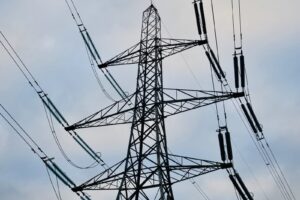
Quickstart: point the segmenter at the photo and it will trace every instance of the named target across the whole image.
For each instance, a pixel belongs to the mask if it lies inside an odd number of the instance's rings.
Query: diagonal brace
[[[244,96],[244,92],[235,92],[237,93],[232,92],[210,91],[197,90],[181,89],[175,89],[167,88],[165,89],[164,90],[164,116],[167,117],[195,109],[216,103],[234,98],[238,98]]]
[[[105,126],[121,124],[131,123],[133,115],[133,112],[134,108],[132,104],[133,98],[135,97],[135,93],[126,98],[116,102],[109,106],[91,115],[72,125],[65,128],[68,131],[77,129],[82,128]]]
[[[169,154],[168,157],[170,163],[169,167],[165,166],[159,166],[164,170],[169,170],[171,174],[171,184],[173,184],[203,175],[212,172],[222,169],[232,168],[232,163],[223,163],[217,162],[177,155]],[[118,190],[120,186],[120,182],[125,172],[123,171],[117,172],[124,167],[124,160],[123,160],[88,181],[77,187],[73,188],[73,191],[94,190]],[[141,187],[141,189],[155,188],[160,184],[157,177],[158,175],[158,167],[156,166],[149,167],[143,166],[143,175],[145,178],[144,183]],[[134,174],[129,172],[131,172],[130,168],[127,172],[127,178],[130,179],[134,179]],[[127,190],[135,190],[134,185],[128,185]],[[147,181],[151,180],[150,183]]]
[[[206,106],[215,103],[227,100],[244,96],[243,92],[236,93],[230,92],[205,91],[203,90],[176,89],[175,89],[165,88],[163,91],[164,97],[164,101],[160,103],[164,105],[164,117],[168,117],[191,110]],[[126,99],[118,101],[107,107],[66,128],[64,128],[68,131],[82,128],[97,127],[131,123],[133,118],[133,110],[139,108],[134,108],[131,101],[135,98],[135,94],[132,94]],[[149,117],[148,121],[153,119]]]
[[[157,44],[159,45],[154,45],[149,49],[150,48],[144,49],[146,48],[142,41],[138,43],[109,60],[104,63],[98,65],[99,68],[105,68],[109,66],[123,65],[130,64],[137,64],[141,62],[140,59],[140,55],[142,52],[146,52],[150,54],[158,49],[156,48],[158,48],[162,55],[160,59],[163,59],[170,56],[186,50],[192,48],[196,46],[202,45],[207,43],[207,40],[196,40],[178,39],[154,38],[156,39],[151,39],[146,42],[153,43]],[[154,60],[147,60],[147,62],[152,62],[157,58],[151,58]]]

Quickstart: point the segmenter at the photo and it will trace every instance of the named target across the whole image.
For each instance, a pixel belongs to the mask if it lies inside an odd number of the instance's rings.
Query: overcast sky
[[[299,74],[300,50],[300,18],[299,14],[300,2],[296,0],[241,0],[243,25],[244,50],[250,90],[253,106],[260,121],[263,125],[264,132],[296,197],[300,198],[300,160],[299,156],[300,104]],[[70,122],[75,122],[111,103],[100,90],[90,68],[84,44],[63,0],[40,1],[34,0],[0,0],[0,30],[5,34],[49,96]],[[101,167],[88,171],[77,170],[68,165],[58,150],[51,135],[41,102],[1,46],[0,51],[0,101],[16,118],[40,145],[50,157],[55,157],[55,160],[67,174],[79,184],[101,171]],[[103,59],[106,60],[139,41],[142,12],[150,5],[150,1],[142,0],[115,0],[87,1],[75,0],[82,17]],[[0,118],[0,199],[11,200],[22,200],[55,199],[44,165],[30,150],[22,140]],[[176,116],[166,120],[168,144],[173,153],[218,161],[220,160],[216,130],[217,124],[214,107],[209,107]],[[232,133],[235,166],[256,199],[267,199],[278,200],[282,198],[273,180],[240,119],[231,102],[227,102],[228,124]],[[202,49],[198,47],[164,61],[165,87],[174,87],[200,89],[211,89],[208,64]],[[162,36],[186,39],[198,39],[192,1],[172,0],[159,1],[155,0],[155,4],[159,11],[163,24]],[[101,152],[104,160],[111,165],[124,158],[130,131],[129,126],[117,126],[78,131],[84,139],[97,151]],[[216,21],[220,50],[220,61],[231,84],[233,72],[232,61],[233,46],[230,1],[215,0]],[[235,199],[234,190],[225,171],[219,171],[196,179],[198,183],[211,199]],[[72,159],[81,165],[87,165],[92,162],[61,128],[56,124],[58,136],[63,146]],[[137,66],[114,66],[111,71],[125,90],[132,94],[134,90]],[[174,186],[176,199],[204,199],[190,182]],[[115,198],[116,192],[91,192],[92,198],[106,200]],[[210,1],[205,1],[210,40],[213,41]],[[69,189],[61,185],[62,199],[79,199]],[[119,98],[104,81],[105,85],[115,99]]]

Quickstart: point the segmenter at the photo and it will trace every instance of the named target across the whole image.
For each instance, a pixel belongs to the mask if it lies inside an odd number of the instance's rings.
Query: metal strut
[[[32,151],[35,154],[43,161],[45,165],[63,184],[71,189],[77,187],[76,185],[66,174],[54,161],[54,158],[50,158],[42,149],[37,143],[28,133],[14,118],[7,110],[4,106],[0,104],[0,115],[4,120],[15,132],[27,145]],[[90,198],[85,192],[81,191],[74,191],[81,199],[82,200],[91,200]]]

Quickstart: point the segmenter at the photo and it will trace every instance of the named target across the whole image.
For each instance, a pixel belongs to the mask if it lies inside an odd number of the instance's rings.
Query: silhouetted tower
[[[158,102],[163,102],[162,73],[162,52],[160,47],[161,43],[161,22],[157,10],[151,5],[143,14],[143,18],[139,58],[137,81],[137,88],[135,98],[135,105],[131,130],[130,140],[126,160],[125,169],[125,173],[120,185],[119,192],[117,199],[140,199],[141,194],[145,186],[155,184],[160,188],[160,193],[161,199],[173,199],[173,194],[170,182],[170,174],[167,148],[165,127],[163,114],[165,108]],[[128,194],[129,186],[133,186],[135,190],[134,194]],[[152,172],[149,175],[145,176],[146,171]],[[155,182],[146,180],[155,180]]]
[[[167,57],[196,46],[207,44],[207,40],[197,40],[165,39],[161,38],[161,24],[160,17],[156,8],[152,5],[144,11],[143,15],[141,37],[140,42],[108,61],[99,65],[99,68],[103,68],[116,65],[131,64],[138,64],[138,69],[136,91],[127,97],[66,128],[70,131],[81,128],[96,127],[121,124],[127,124],[131,123],[131,130],[129,143],[126,158],[98,175],[79,186],[73,189],[74,191],[91,190],[118,190],[117,200],[128,199],[151,199],[170,200],[174,199],[172,188],[173,184],[220,169],[232,167],[231,163],[222,163],[175,155],[168,153],[165,124],[165,118],[177,114],[204,106],[212,104],[232,98],[243,96],[243,93],[239,93],[165,88],[163,86],[162,60]]]

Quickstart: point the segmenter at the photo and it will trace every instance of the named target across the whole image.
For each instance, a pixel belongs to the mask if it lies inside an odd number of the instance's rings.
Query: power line
[[[4,42],[0,37],[0,42],[3,47],[15,64],[29,84],[34,90],[41,100],[43,104],[44,108],[47,108],[50,117],[53,116],[57,121],[59,123],[64,127],[68,126],[69,124],[50,99],[41,87],[35,78],[16,51],[14,49],[10,43],[2,32],[0,32],[0,34],[4,40]],[[103,160],[99,157],[99,154],[92,150],[84,140],[74,131],[69,131],[68,133],[83,150],[87,153],[99,164],[104,167],[106,166],[106,165]],[[52,119],[48,118],[47,112],[45,109],[46,115],[52,132],[53,134],[53,125],[50,123]],[[76,166],[66,155],[62,150],[63,155],[65,155],[65,158],[72,163]],[[88,166],[94,166],[94,164],[90,165]]]
[[[256,145],[257,149],[261,149],[259,151],[268,169],[270,169],[270,172],[272,176],[283,196],[289,198],[293,196],[294,196],[292,192],[289,188],[290,188],[288,183],[284,181],[286,180],[283,173],[281,174],[280,172],[281,170],[278,164],[277,168],[274,164],[275,163],[273,162],[278,163],[275,157],[270,156],[270,155],[266,150],[264,147],[264,143],[263,145],[262,142],[267,140],[263,137],[263,133],[261,132],[262,137],[256,138],[258,143],[262,143],[258,145]],[[235,24],[234,7],[233,0],[231,0],[232,16],[233,33],[234,43],[235,49],[240,49],[242,52],[242,46],[241,47],[237,47],[236,43],[235,32]],[[240,1],[238,1],[239,22],[240,40],[240,44],[242,45],[242,33],[241,12],[241,8]],[[225,89],[231,91],[232,91],[225,77],[225,81],[226,85],[224,85]],[[248,95],[245,96],[246,103],[248,97],[250,101],[250,98],[248,84],[248,78],[247,81],[247,89]],[[247,129],[247,130],[251,136],[251,132]],[[240,103],[242,104],[241,100],[239,98]],[[291,192],[291,194],[288,193]]]
[[[48,168],[46,166],[46,170],[48,177],[49,180],[52,188],[54,192],[57,199],[58,200],[62,200],[61,195],[58,187],[57,189],[56,189],[53,182]]]
[[[93,168],[99,165],[98,164],[95,160],[93,163],[92,163],[86,166],[81,166],[77,164],[69,158],[69,157],[66,153],[61,144],[56,133],[52,118],[50,113],[47,112],[47,109],[45,105],[44,104],[44,109],[47,120],[49,125],[50,131],[53,137],[55,142],[61,153],[67,162],[74,167],[80,169],[88,169]]]
[[[180,53],[180,55],[185,64],[185,65],[198,85],[201,89],[202,88],[200,83],[195,74],[188,63],[186,59],[182,53]],[[205,200],[209,200],[209,198],[206,193],[205,193],[201,187],[196,181],[197,180],[193,179],[190,181],[196,189]],[[163,21],[162,19],[161,22],[168,36],[172,38],[172,34],[169,31],[167,27]],[[155,4],[152,1],[150,2],[153,4]],[[169,152],[171,152],[170,150],[169,148]]]
[[[90,59],[90,64],[94,63],[94,62],[99,66],[103,63],[99,53],[95,46],[94,42],[93,42],[89,33],[83,22],[81,17],[75,4],[73,0],[65,0],[65,4],[66,3],[70,13],[76,24],[78,28],[83,40],[85,44],[85,46],[88,51],[89,60],[90,58],[94,61],[92,63]],[[120,96],[122,99],[126,99],[127,95],[113,76],[107,68],[100,68],[101,73],[102,72],[104,76],[113,88]],[[107,98],[111,100],[114,100],[112,99],[110,94],[108,94],[103,85],[100,81],[99,83],[99,78],[97,74],[96,75],[93,69],[92,70],[97,81],[99,86],[104,93]]]
[[[100,88],[101,90],[108,99],[114,102],[115,102],[117,101],[113,98],[112,97],[106,90],[104,87],[104,86],[101,81],[97,71],[95,68],[95,66],[87,47],[85,46],[86,51],[89,61],[92,71]]]
[[[254,116],[250,113],[254,119],[255,123],[260,133],[254,131],[256,138],[252,134],[244,121],[235,104],[237,102],[243,104],[243,100],[248,104],[248,99],[250,102],[250,96],[248,84],[248,77],[247,80],[247,85],[246,89],[248,93],[243,99],[239,99],[233,102],[237,111],[243,122],[249,134],[271,174],[281,193],[285,199],[296,199],[279,165],[275,156],[263,134],[263,132],[259,129],[260,125],[256,122]],[[211,0],[211,4],[213,17],[214,29],[217,53],[217,59],[213,58],[214,56],[213,52],[208,43],[204,49],[209,55],[212,61],[211,63],[211,77],[214,91],[215,91],[213,71],[214,71],[220,82],[221,88],[223,92],[223,88],[227,91],[233,92],[232,91],[223,72],[219,66],[220,62],[216,29],[214,11],[213,4],[212,0]],[[39,91],[33,85],[30,79],[30,76],[35,83],[39,86],[34,78],[25,65],[13,49],[14,55],[17,55],[17,59],[21,61],[21,66],[17,61],[2,42],[0,39],[2,45],[18,67],[25,77],[38,93]],[[233,0],[231,0],[234,44],[235,50],[238,48],[240,49],[242,55],[242,33],[241,12],[241,8],[240,1],[238,1],[239,16],[239,20],[240,40],[241,47],[237,47],[236,42],[235,18],[234,13],[234,7]],[[52,119],[52,112],[51,109],[46,113],[51,131],[55,140],[57,143],[58,147],[62,149],[55,131]],[[93,56],[95,60],[95,54],[98,54],[94,46],[91,52],[91,46],[87,45],[94,45],[90,39],[90,44],[86,43],[86,50],[90,52],[88,54],[91,65],[93,72],[95,72],[94,62],[91,62]],[[102,72],[106,70],[107,76],[118,93],[122,96],[122,90],[115,80],[107,70],[106,67]],[[71,0],[71,2],[80,20],[80,24],[82,22],[81,18],[75,6],[73,1]],[[69,5],[67,1],[66,2],[72,15],[78,26],[80,25],[76,20]],[[225,121],[227,126],[225,104],[223,104]],[[216,107],[217,117],[219,121],[219,113],[218,108],[216,103]],[[97,80],[102,85],[98,76],[94,73]],[[89,39],[89,36],[85,29],[80,31],[86,33]],[[8,42],[4,36],[1,31],[1,34],[7,42]],[[100,56],[98,55],[98,58],[102,64]],[[22,65],[25,66],[25,70],[21,68]],[[249,122],[249,116],[248,118],[245,112],[244,113]],[[45,103],[44,105],[45,111],[47,106]],[[219,67],[217,70],[212,67]],[[29,73],[29,78],[25,72]],[[53,117],[57,117],[54,113]],[[191,70],[194,77],[196,77]],[[103,92],[106,90],[102,88]],[[220,128],[220,124],[218,120],[219,126]],[[40,87],[38,88],[42,91]],[[10,44],[8,43],[11,48]]]
[[[259,144],[259,145],[256,145],[257,149],[259,150],[260,154],[265,162],[267,167],[270,169],[270,172],[273,178],[281,192],[283,196],[291,196],[289,195],[288,195],[286,187],[288,187],[289,186],[284,186],[283,182],[282,177],[279,176],[279,173],[274,164],[269,154],[265,149],[263,145]],[[209,59],[210,59],[211,67],[211,73],[212,71],[212,67],[217,76],[222,85],[223,84],[226,91],[232,91],[229,85],[225,76],[222,77],[219,73],[221,72],[216,69],[214,65],[213,60],[209,57],[209,53],[207,53]],[[235,30],[235,24],[234,7],[233,0],[231,2],[232,14],[233,36],[235,49],[239,49],[242,53],[242,47],[237,47],[236,43]],[[239,4],[239,15],[240,35],[240,44],[242,44],[242,31],[241,18],[241,14],[240,1]],[[262,140],[264,140],[263,133],[261,132],[262,137],[259,136],[256,138],[258,143]],[[247,89],[248,95],[245,96],[246,103],[249,95],[249,89],[247,86]],[[209,46],[208,44],[206,49],[204,46],[204,50],[207,52],[209,51]],[[250,114],[255,117],[252,110],[253,109],[249,110],[253,113]],[[237,100],[242,104],[241,98]],[[256,118],[255,118],[256,122],[255,120],[256,125],[258,124]],[[260,129],[262,128],[258,127],[260,131]],[[248,86],[248,82],[247,80],[247,84]],[[215,64],[218,65],[218,63]],[[223,77],[223,82],[222,80]]]
[[[41,148],[33,139],[15,119],[7,110],[1,103],[0,106],[0,115],[4,120],[15,132],[27,145],[32,151],[35,154],[39,157],[50,171],[53,172],[56,177],[67,186],[71,189],[76,186],[74,182],[63,172],[53,160],[55,158],[49,158],[44,152]],[[53,181],[51,179],[50,174],[48,174],[50,179],[50,181],[56,196],[58,200],[62,200],[58,183],[57,184],[57,190],[55,189]],[[90,200],[90,198],[83,192],[74,192],[83,200]]]

